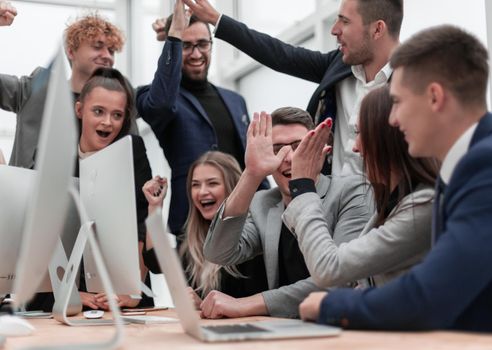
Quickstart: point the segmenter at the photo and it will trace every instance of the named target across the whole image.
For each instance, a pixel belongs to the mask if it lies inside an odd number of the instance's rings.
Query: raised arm
[[[261,112],[261,114],[255,113],[253,120],[248,128],[247,135],[247,143],[245,155],[245,169],[238,183],[231,194],[226,201],[224,213],[224,217],[244,215],[248,210],[252,199],[258,187],[264,178],[274,172],[280,165],[289,150],[288,147],[283,147],[277,155],[274,154],[272,140],[272,125],[271,116],[265,112]]]
[[[177,108],[176,103],[180,87],[182,59],[182,45],[181,38],[183,31],[188,24],[189,19],[185,12],[182,0],[177,0],[175,6],[172,23],[168,33],[166,33],[166,41],[158,61],[157,69],[151,84],[146,86],[140,87],[137,92],[136,102],[138,111],[144,120],[149,123],[154,131],[164,129],[177,115]]]
[[[196,16],[200,19],[216,26],[215,37],[227,42],[262,64],[277,71],[311,81],[316,83],[320,83],[328,67],[333,61],[337,53],[336,51],[326,54],[291,45],[268,35],[249,28],[243,23],[239,22],[228,16],[219,14],[209,3],[207,0],[184,0]]]
[[[204,245],[204,254],[207,260],[223,265],[236,264],[250,259],[261,252],[261,240],[259,236],[259,230],[251,214],[248,214],[254,196],[259,185],[264,178],[278,168],[290,148],[284,146],[275,156],[273,149],[271,135],[272,129],[271,116],[263,111],[260,115],[256,112],[247,132],[247,142],[245,158],[245,169],[232,193],[218,211],[210,226]],[[262,197],[258,197],[258,206],[262,206]]]

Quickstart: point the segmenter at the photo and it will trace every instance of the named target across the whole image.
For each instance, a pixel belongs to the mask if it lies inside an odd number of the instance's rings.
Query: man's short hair
[[[482,43],[473,35],[457,27],[449,25],[443,25],[430,28],[417,33],[396,49],[389,62],[394,69],[403,67],[403,82],[415,92],[420,93],[432,82],[438,82],[451,91],[457,100],[464,105],[482,106],[486,105],[486,95],[489,72],[488,61],[488,52]]]
[[[308,112],[299,108],[293,107],[283,107],[277,109],[271,113],[272,121],[272,126],[279,125],[300,124],[304,126],[309,130],[313,130],[315,127],[313,120]]]
[[[95,13],[78,18],[65,29],[65,45],[67,50],[76,51],[80,46],[82,42],[93,42],[98,36],[103,35],[106,37],[108,47],[114,52],[118,52],[122,50],[125,40],[121,30],[104,18]]]
[[[389,34],[394,38],[398,38],[399,36],[403,18],[403,0],[358,0],[358,11],[362,18],[364,24],[366,25],[379,20],[385,21]]]

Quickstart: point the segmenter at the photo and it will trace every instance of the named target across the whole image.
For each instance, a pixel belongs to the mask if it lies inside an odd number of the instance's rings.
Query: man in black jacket
[[[338,38],[339,49],[326,53],[322,53],[290,45],[267,35],[250,29],[245,25],[215,10],[207,0],[183,0],[198,18],[216,26],[215,37],[226,41],[261,63],[277,71],[320,84],[312,96],[306,109],[311,115],[317,124],[330,116],[334,121],[333,157],[331,167],[333,174],[360,172],[362,163],[359,155],[352,152],[352,148],[355,138],[355,125],[357,121],[359,106],[362,97],[370,90],[386,83],[392,74],[388,62],[391,52],[399,44],[399,34],[403,16],[403,0],[342,0],[337,18],[330,33]]]

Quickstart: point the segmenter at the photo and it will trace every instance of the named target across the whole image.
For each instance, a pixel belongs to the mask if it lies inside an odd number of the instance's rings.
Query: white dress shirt
[[[391,75],[392,70],[388,62],[376,75],[374,80],[367,82],[365,72],[362,65],[351,66],[353,76],[345,79],[338,84],[336,88],[336,99],[337,107],[334,136],[332,174],[337,175],[358,174],[362,173],[363,163],[360,155],[352,151],[355,141],[355,125],[357,124],[361,100],[370,91],[386,84]]]
[[[441,178],[446,185],[448,184],[456,167],[458,163],[461,159],[467,152],[469,148],[473,135],[479,123],[475,123],[462,134],[456,141],[450,149],[446,155],[444,159],[440,170],[440,174]]]

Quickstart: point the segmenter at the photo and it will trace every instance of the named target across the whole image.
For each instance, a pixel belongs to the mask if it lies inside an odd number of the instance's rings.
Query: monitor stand
[[[68,261],[61,239],[59,237],[53,257],[50,262],[48,269],[49,277],[51,282],[52,290],[55,302],[60,298],[60,294],[62,280],[61,276],[65,274],[65,269],[68,265]],[[70,293],[67,308],[67,316],[74,316],[78,314],[82,311],[82,303],[76,286],[75,284]],[[32,311],[26,311],[24,307],[22,307],[14,313],[17,315],[26,318],[32,317]],[[47,315],[51,315],[51,313],[46,313]]]
[[[114,298],[108,298],[109,307],[113,317],[113,320],[92,320],[80,319],[74,320],[68,318],[68,309],[71,292],[74,289],[77,272],[80,266],[85,245],[88,243],[92,251],[97,269],[101,277],[102,285],[107,296],[115,295],[102,255],[97,242],[93,228],[94,222],[90,221],[86,212],[80,200],[80,197],[76,190],[71,186],[69,191],[75,202],[79,213],[82,224],[65,271],[53,309],[53,317],[60,322],[70,326],[84,326],[111,325],[115,326],[115,333],[109,341],[103,343],[81,344],[71,345],[70,348],[85,349],[112,349],[116,348],[122,344],[123,336],[123,321],[121,317],[120,311]]]

